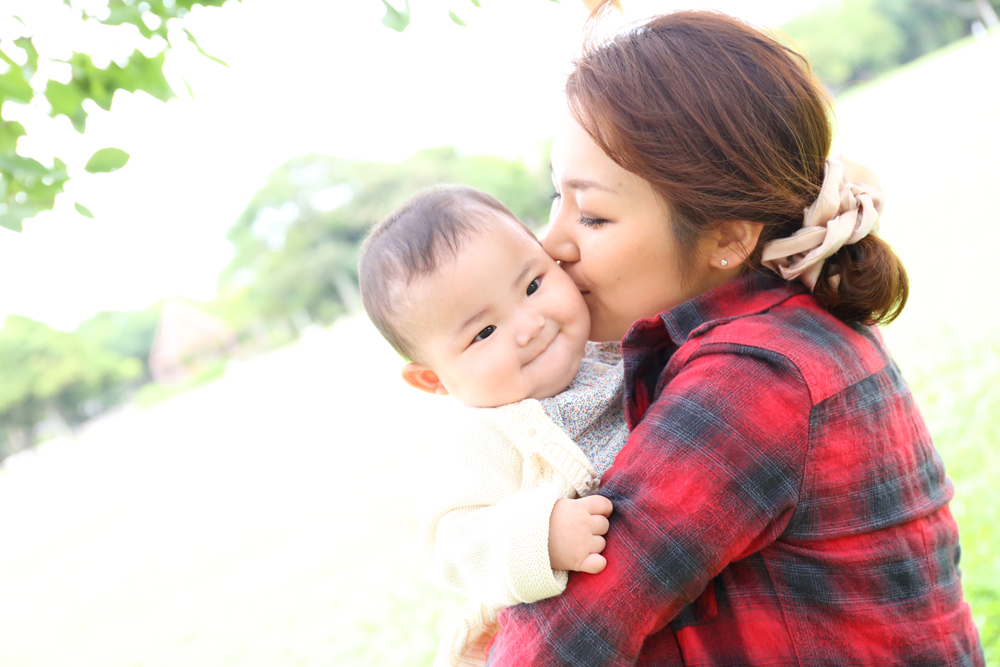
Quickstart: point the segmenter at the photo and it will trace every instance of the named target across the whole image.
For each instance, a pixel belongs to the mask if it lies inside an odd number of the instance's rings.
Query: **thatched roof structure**
[[[172,298],[164,303],[149,357],[149,366],[156,382],[169,382],[181,379],[192,372],[199,363],[207,359],[224,356],[232,352],[237,342],[235,333],[229,325],[218,317],[211,315],[180,299]]]

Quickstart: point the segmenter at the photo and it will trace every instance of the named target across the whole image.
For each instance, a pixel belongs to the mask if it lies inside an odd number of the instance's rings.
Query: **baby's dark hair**
[[[517,224],[522,224],[508,208],[492,196],[470,187],[455,185],[438,185],[417,192],[386,219],[372,228],[361,249],[359,259],[359,277],[362,302],[369,317],[377,329],[399,354],[408,360],[415,360],[416,345],[399,331],[397,324],[401,310],[402,290],[415,279],[436,272],[442,256],[456,257],[464,240],[471,234],[481,231],[490,223],[490,212],[501,214]]]

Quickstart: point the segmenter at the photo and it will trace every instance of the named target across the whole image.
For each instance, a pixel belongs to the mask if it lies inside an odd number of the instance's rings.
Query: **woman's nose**
[[[564,263],[571,263],[579,261],[580,257],[579,250],[571,235],[571,221],[561,219],[556,210],[553,209],[548,232],[543,239],[543,247],[547,254],[555,260]]]
[[[516,336],[516,341],[519,346],[523,347],[529,344],[542,330],[545,324],[545,318],[539,313],[529,313],[524,316],[519,323],[519,327]]]

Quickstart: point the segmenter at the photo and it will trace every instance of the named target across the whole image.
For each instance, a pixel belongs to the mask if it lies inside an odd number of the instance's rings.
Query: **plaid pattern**
[[[821,309],[801,285],[758,274],[743,277],[655,318],[637,322],[624,340],[626,411],[632,436],[605,477],[601,492],[615,503],[606,551],[609,567],[599,575],[573,573],[564,595],[504,610],[488,663],[493,666],[570,665],[575,667],[622,665],[869,665],[984,665],[981,645],[960,587],[958,529],[947,507],[954,491],[910,393],[874,328],[845,326]]]

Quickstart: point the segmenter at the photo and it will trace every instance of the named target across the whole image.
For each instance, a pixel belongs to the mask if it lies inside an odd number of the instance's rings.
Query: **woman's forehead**
[[[558,187],[566,188],[580,191],[591,190],[619,196],[631,196],[646,183],[642,178],[626,170],[612,160],[579,124],[571,119],[571,124],[562,126],[553,139],[550,164],[554,181]]]
[[[552,180],[557,188],[606,196],[614,196],[628,199],[642,194],[651,189],[649,183],[641,177],[623,168],[608,156],[583,128],[578,126],[578,131],[565,135],[558,140],[553,139],[550,166],[552,170]]]

